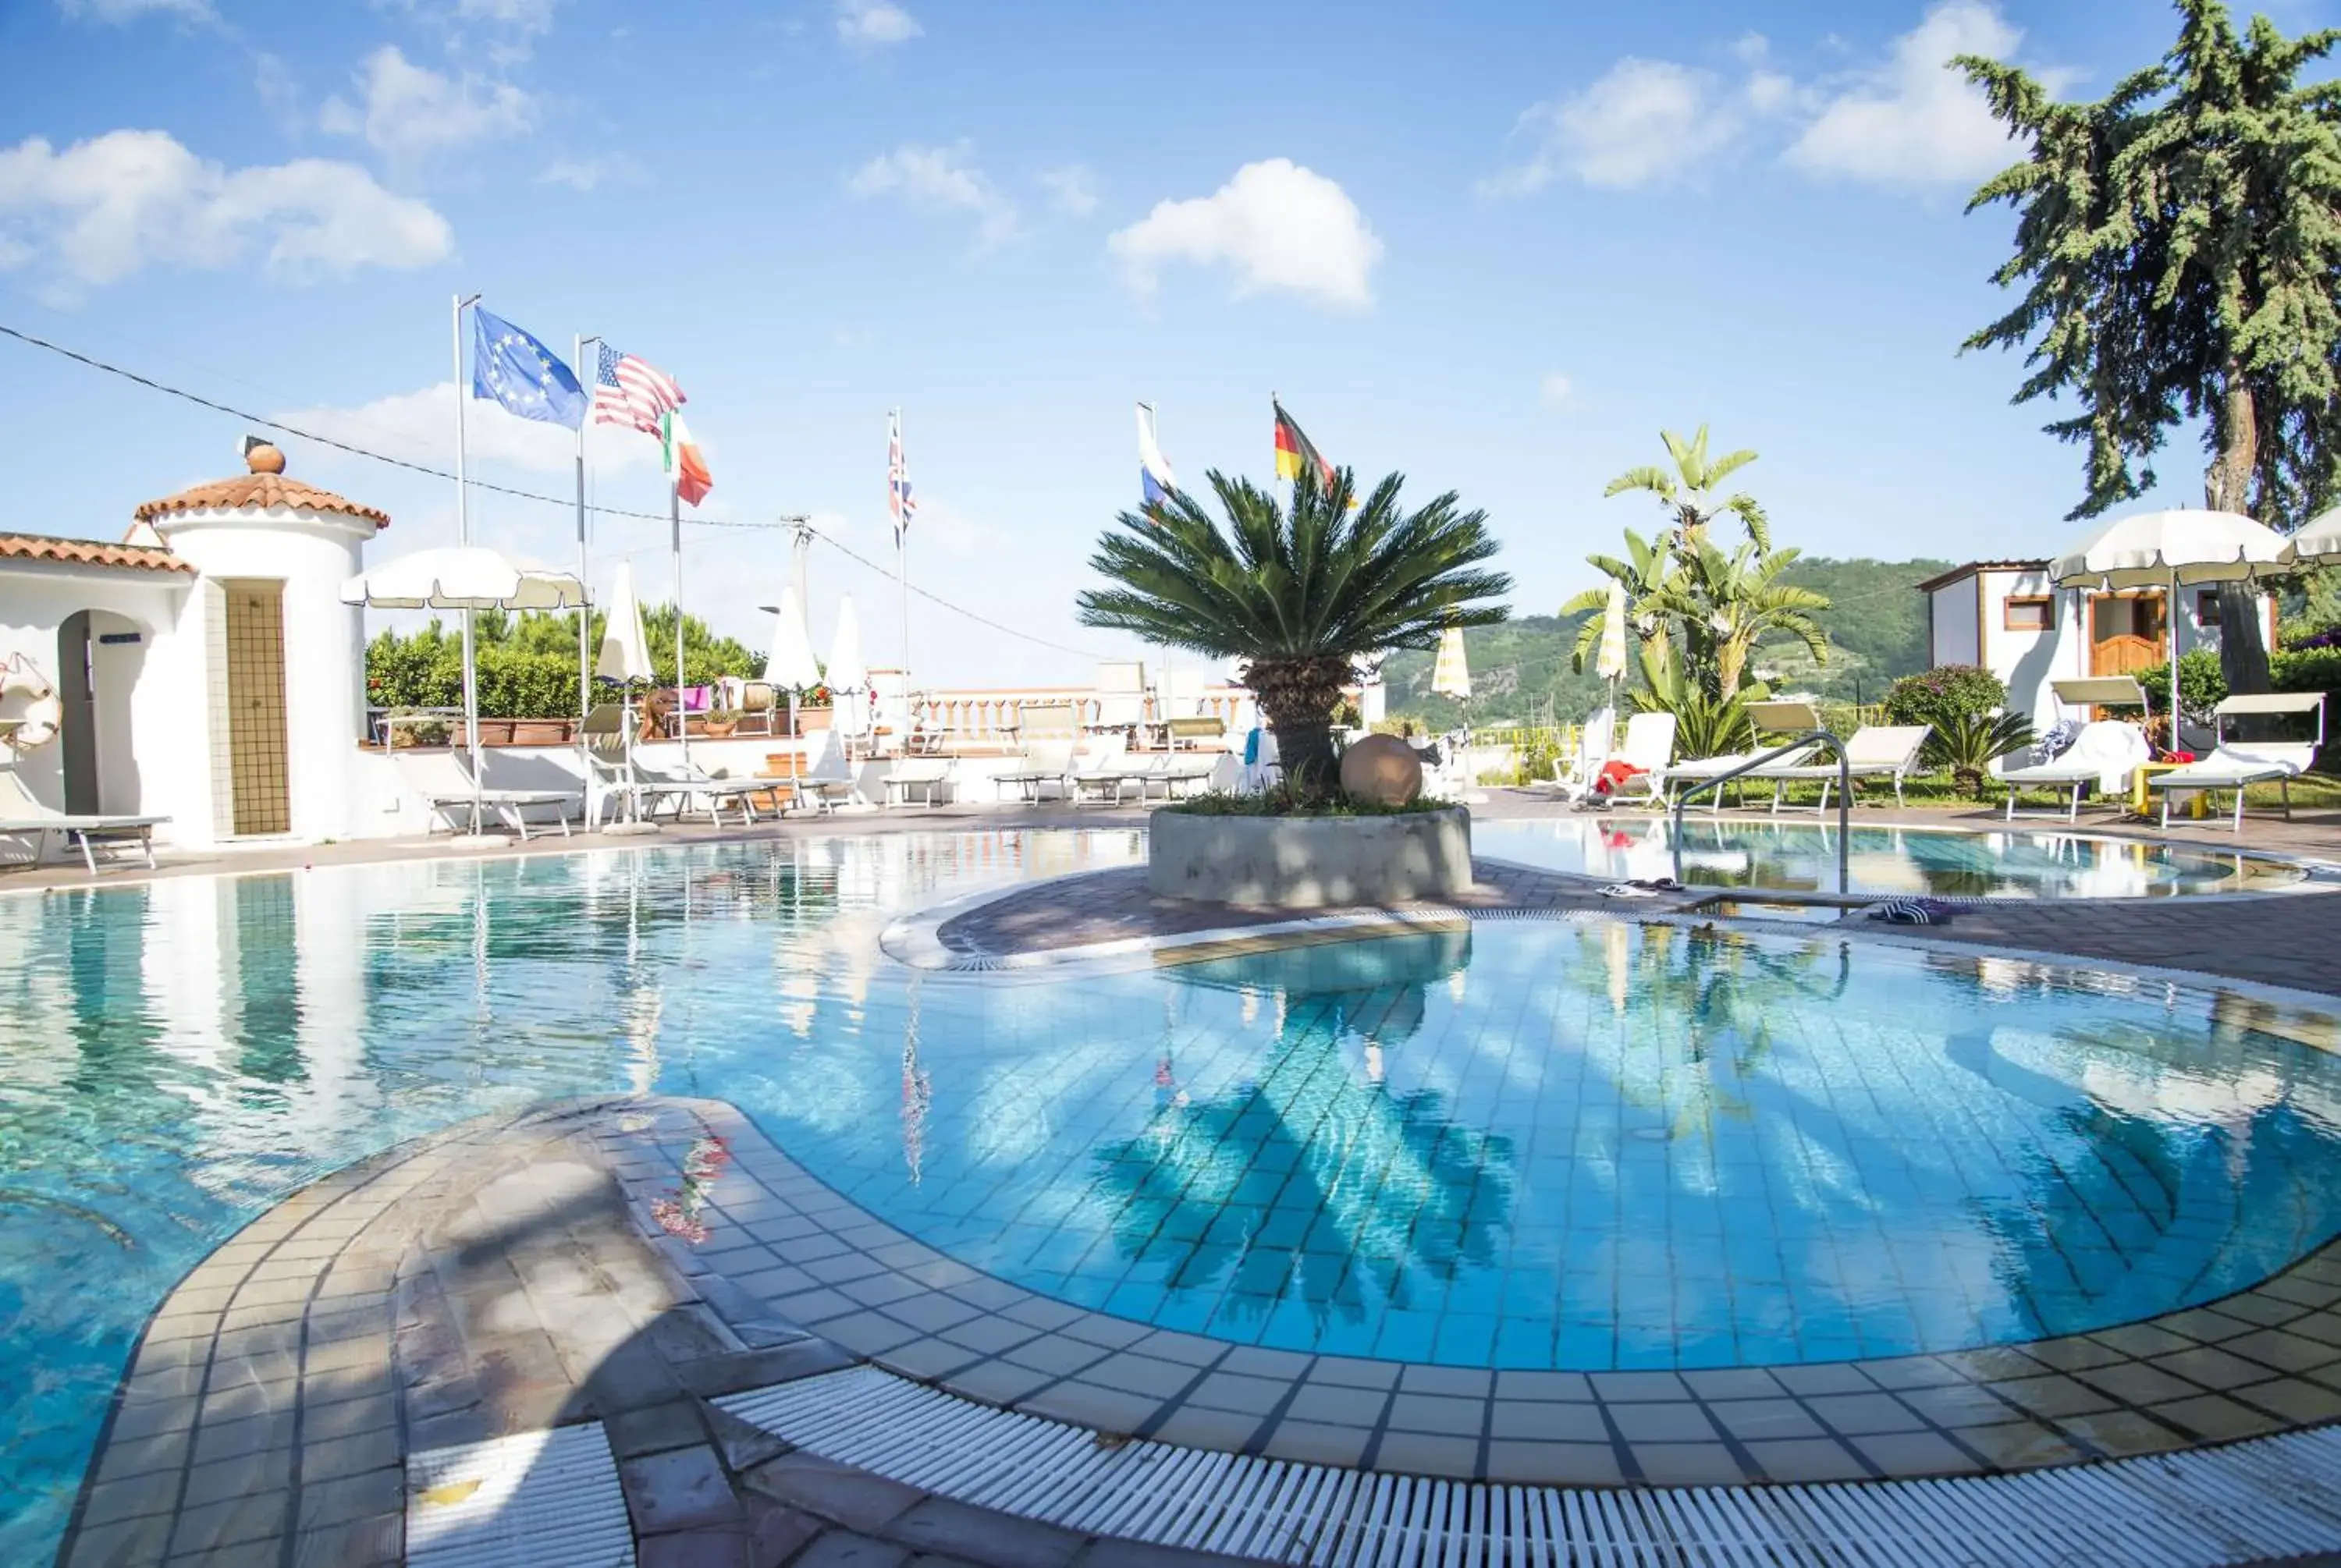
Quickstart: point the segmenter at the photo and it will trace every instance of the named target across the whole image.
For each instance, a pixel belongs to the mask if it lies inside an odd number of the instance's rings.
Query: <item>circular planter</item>
[[[1149,887],[1157,895],[1197,900],[1306,908],[1381,903],[1460,893],[1472,885],[1469,811],[1459,807],[1403,815],[1341,818],[1210,817],[1164,809],[1150,817]]]

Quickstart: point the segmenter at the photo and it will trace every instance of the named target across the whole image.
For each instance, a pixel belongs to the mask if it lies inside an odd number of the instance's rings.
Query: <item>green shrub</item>
[[[2229,694],[2216,650],[2199,647],[2182,655],[2179,663],[2179,695],[2183,716],[2190,725],[2209,727],[2216,706]],[[2146,691],[2152,712],[2167,715],[2171,669],[2167,660],[2134,674]]]
[[[1449,801],[1424,796],[1404,806],[1391,807],[1336,792],[1322,799],[1311,799],[1305,792],[1280,784],[1257,791],[1210,791],[1170,803],[1161,809],[1209,817],[1375,817],[1413,814],[1448,809]]]
[[[2022,714],[1957,714],[1937,727],[1928,743],[1938,766],[1948,768],[1957,793],[1971,799],[1980,796],[1983,777],[1995,760],[2028,749],[2035,739],[2031,720]]]
[[[1991,714],[2005,706],[2007,695],[2004,682],[1988,670],[1971,665],[1943,665],[1897,680],[1889,689],[1884,703],[1888,722],[1896,725],[1928,724],[1939,731],[1956,719]]]
[[[1551,779],[1559,757],[1559,732],[1551,730],[1539,730],[1530,734],[1515,749],[1513,775],[1509,782],[1518,785],[1527,785]]]

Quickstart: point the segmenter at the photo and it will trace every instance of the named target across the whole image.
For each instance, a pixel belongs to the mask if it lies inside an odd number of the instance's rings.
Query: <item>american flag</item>
[[[594,422],[616,422],[651,434],[660,434],[660,415],[678,409],[687,400],[680,388],[667,375],[633,355],[623,354],[605,343],[599,346],[598,367],[593,406]]]
[[[897,541],[900,544],[916,511],[916,505],[902,449],[900,415],[898,412],[890,413],[889,505]]]

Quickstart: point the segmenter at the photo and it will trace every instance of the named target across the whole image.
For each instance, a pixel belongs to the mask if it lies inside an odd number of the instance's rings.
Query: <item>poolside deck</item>
[[[1371,1536],[1417,1561],[1527,1561],[1561,1541],[1608,1540],[1621,1564],[1729,1548],[1776,1563],[1971,1560],[2233,1562],[2339,1546],[2341,1439],[2341,1244],[2225,1301],[2097,1334],[1958,1355],[1678,1374],[1523,1374],[1291,1355],[1167,1332],[1068,1306],[954,1263],[842,1199],[720,1102],[616,1097],[469,1125],[391,1151],[295,1194],[214,1253],[157,1311],[125,1380],[62,1562],[157,1563],[803,1564],[1121,1564],[1344,1560]],[[1848,935],[2150,965],[2266,986],[2341,995],[2332,889],[2202,899],[1992,906],[1944,928]],[[1135,943],[1245,943],[1290,912],[1166,905],[1129,871],[1101,871],[911,920],[931,952],[989,959]],[[810,834],[1139,825],[1139,811],[1021,808],[916,811],[511,846],[520,855]],[[1606,906],[1585,879],[1488,866],[1484,892],[1457,907],[1364,915],[1666,916],[1691,899]],[[443,840],[259,850],[166,863],[157,877],[281,870],[450,852]],[[2246,823],[2244,848],[2341,860],[2341,813]],[[1863,824],[1985,824],[1972,813],[1862,811]],[[64,868],[0,875],[0,889],[92,885]],[[1497,790],[1483,817],[1549,816],[1550,804]],[[2170,839],[2229,849],[2233,835],[2196,828]]]

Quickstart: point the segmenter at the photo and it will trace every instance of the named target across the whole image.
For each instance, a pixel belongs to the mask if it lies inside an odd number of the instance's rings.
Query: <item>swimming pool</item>
[[[2266,857],[2073,833],[2021,822],[1989,829],[1856,827],[1851,833],[1848,865],[1855,894],[2012,898],[2147,898],[2281,888],[2302,879],[2297,868]],[[1689,818],[1685,819],[1681,878],[1696,886],[1832,893],[1837,890],[1835,823]],[[1675,875],[1667,818],[1618,813],[1529,820],[1474,821],[1474,853],[1567,872],[1613,879]]]
[[[981,1268],[1093,1308],[1247,1343],[1484,1366],[1644,1368],[1797,1361],[1987,1343],[2128,1320],[2254,1282],[2340,1231],[2341,1061],[2225,1019],[2209,997],[2164,987],[2072,989],[2029,970],[1828,938],[1736,938],[1662,926],[1510,921],[1060,981],[911,973],[877,953],[884,911],[989,879],[1129,862],[1143,841],[1118,832],[844,838],[319,870],[0,899],[0,1561],[32,1561],[55,1540],[123,1359],[153,1304],[219,1240],[297,1186],[404,1136],[548,1096],[632,1088],[729,1098],[809,1168],[869,1209]]]

